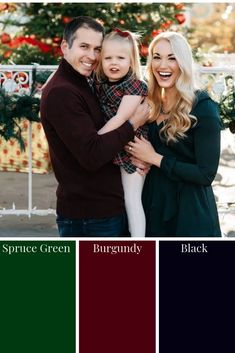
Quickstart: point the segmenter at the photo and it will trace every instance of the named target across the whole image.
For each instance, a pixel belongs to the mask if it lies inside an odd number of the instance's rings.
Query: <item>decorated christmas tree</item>
[[[61,57],[60,45],[64,28],[67,23],[77,16],[84,15],[93,17],[102,23],[107,34],[113,28],[118,27],[123,30],[127,29],[142,35],[142,39],[140,47],[140,55],[144,64],[148,53],[148,47],[149,43],[158,33],[170,29],[177,31],[182,29],[181,24],[185,23],[185,6],[182,4],[165,3],[161,4],[157,3],[49,3],[28,3],[0,3],[0,59],[2,64],[18,64],[25,65],[34,63],[48,65],[58,64]],[[38,119],[39,99],[31,95],[27,96],[7,95],[4,90],[0,90],[0,135],[7,140],[11,138],[17,139],[23,149],[24,145],[21,135],[20,120],[25,118],[29,120],[34,121]],[[36,83],[44,83],[50,73],[44,72],[34,77],[34,81],[33,90]],[[46,77],[38,77],[42,75]]]
[[[2,63],[29,64],[33,62],[41,64],[57,64],[60,57],[60,45],[64,26],[73,18],[80,15],[86,15],[98,19],[104,26],[107,33],[113,28],[118,27],[142,34],[142,42],[140,49],[143,63],[147,55],[148,45],[154,36],[163,31],[171,29],[176,31],[182,29],[181,26],[185,21],[185,5],[181,3],[88,3],[18,3],[14,4],[10,3],[0,3],[0,22],[2,25],[0,40],[0,57]],[[17,29],[14,35],[8,33],[7,28],[11,25]],[[16,14],[20,14],[19,18]]]

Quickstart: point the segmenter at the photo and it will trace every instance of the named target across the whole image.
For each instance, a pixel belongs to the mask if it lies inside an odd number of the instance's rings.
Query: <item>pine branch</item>
[[[7,94],[3,89],[0,89],[0,135],[7,141],[12,138],[16,139],[19,143],[22,150],[26,149],[24,143],[22,136],[22,131],[19,122],[24,119],[31,121],[40,121],[39,117],[40,99],[29,95],[25,95],[19,96],[15,94],[11,95]]]

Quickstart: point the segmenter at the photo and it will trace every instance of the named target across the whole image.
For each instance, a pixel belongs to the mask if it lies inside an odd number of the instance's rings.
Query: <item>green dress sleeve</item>
[[[206,186],[211,185],[215,177],[218,167],[220,155],[220,139],[221,123],[218,108],[216,103],[210,99],[206,99],[198,102],[192,113],[197,119],[196,126],[192,127],[193,137],[194,159],[194,163],[190,162],[190,163],[179,160],[175,157],[164,156],[162,160],[160,168],[170,179],[180,181],[198,184]],[[186,144],[185,145],[183,140],[176,143],[180,144],[183,143],[187,149],[188,148]]]

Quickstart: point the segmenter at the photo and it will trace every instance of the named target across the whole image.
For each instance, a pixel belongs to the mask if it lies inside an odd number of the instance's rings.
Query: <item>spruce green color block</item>
[[[75,296],[76,298],[76,269],[75,265],[76,253],[76,243],[73,241],[0,241],[0,333],[1,337],[0,344],[0,352],[6,353],[75,353],[75,341],[76,333],[75,329],[76,313]]]

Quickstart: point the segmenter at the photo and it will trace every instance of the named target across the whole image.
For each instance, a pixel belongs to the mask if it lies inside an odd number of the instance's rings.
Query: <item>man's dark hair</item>
[[[79,16],[75,18],[65,26],[64,32],[63,34],[63,38],[68,44],[70,49],[72,47],[74,39],[76,38],[76,32],[79,28],[84,27],[82,28],[92,29],[97,32],[101,32],[104,38],[104,29],[102,25],[97,21],[91,17],[87,16]]]

